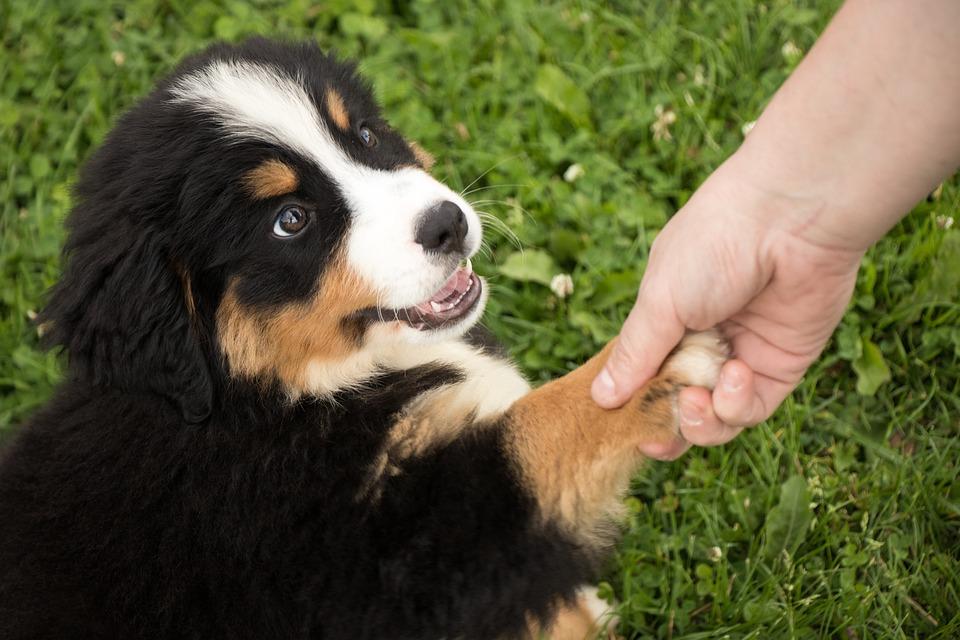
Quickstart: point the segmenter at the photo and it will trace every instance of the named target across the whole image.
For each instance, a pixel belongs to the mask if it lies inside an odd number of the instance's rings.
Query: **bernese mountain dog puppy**
[[[479,218],[465,199],[430,176],[431,156],[389,126],[356,69],[309,45],[257,40],[235,46],[217,45],[187,60],[123,118],[82,170],[69,223],[65,268],[41,318],[47,339],[68,354],[68,374],[54,396],[6,448],[0,466],[0,639],[474,639],[588,636],[602,608],[587,586],[617,530],[618,498],[641,460],[637,443],[675,437],[677,391],[684,385],[712,386],[727,352],[715,333],[689,335],[658,376],[620,410],[602,410],[590,400],[589,386],[605,355],[533,391],[508,360],[472,334],[488,292],[469,264],[482,239]]]

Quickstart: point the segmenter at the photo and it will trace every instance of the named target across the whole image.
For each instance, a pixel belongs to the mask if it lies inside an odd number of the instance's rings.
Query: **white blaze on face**
[[[170,90],[175,102],[189,104],[212,115],[231,136],[257,139],[286,148],[310,160],[338,186],[353,215],[347,242],[347,258],[351,267],[381,293],[380,306],[394,308],[413,306],[431,296],[450,275],[450,264],[438,264],[414,240],[418,220],[427,209],[446,200],[455,203],[464,213],[469,224],[465,246],[471,255],[480,245],[481,227],[476,213],[460,196],[418,168],[408,167],[390,171],[376,169],[357,163],[337,144],[300,81],[289,77],[273,67],[241,61],[217,61],[178,80]]]
[[[344,190],[354,216],[348,241],[348,257],[354,268],[384,293],[381,303],[383,307],[398,308],[412,306],[425,300],[438,290],[450,275],[452,266],[449,261],[438,261],[426,255],[414,238],[420,216],[430,208],[446,200],[457,204],[467,217],[468,231],[465,246],[471,256],[480,245],[480,222],[473,210],[461,197],[418,168],[409,167],[393,171],[367,170],[370,174]]]

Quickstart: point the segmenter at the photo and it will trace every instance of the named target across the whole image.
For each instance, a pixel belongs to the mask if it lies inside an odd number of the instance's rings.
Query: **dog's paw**
[[[697,386],[713,389],[718,381],[721,367],[730,357],[729,344],[716,329],[687,334],[667,360],[659,377],[668,378],[680,386]]]
[[[717,384],[721,368],[730,356],[728,343],[717,331],[712,330],[688,334],[668,358],[658,375],[646,384],[634,397],[631,403],[633,410],[639,414],[639,427],[634,432],[640,443],[642,451],[662,450],[665,456],[676,447],[676,435],[679,431],[680,421],[678,398],[680,392],[684,387],[696,386],[711,389]]]

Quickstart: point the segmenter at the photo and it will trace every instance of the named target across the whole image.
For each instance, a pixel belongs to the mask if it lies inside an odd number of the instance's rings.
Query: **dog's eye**
[[[359,130],[358,134],[364,145],[368,147],[375,147],[378,141],[375,135],[369,127],[365,126],[361,126]]]
[[[304,229],[308,222],[309,218],[307,213],[302,207],[295,205],[291,205],[285,207],[280,211],[275,219],[273,229],[273,233],[279,237],[289,237],[295,235]]]

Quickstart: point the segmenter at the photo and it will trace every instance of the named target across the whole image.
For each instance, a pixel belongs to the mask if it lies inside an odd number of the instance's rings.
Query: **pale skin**
[[[770,416],[798,383],[829,340],[850,299],[863,253],[960,164],[960,0],[848,0],[797,69],[777,92],[740,148],[705,181],[655,239],[636,303],[620,332],[618,344],[592,385],[592,398],[603,408],[619,407],[654,374],[687,329],[700,330],[718,325],[730,339],[735,357],[724,365],[717,389],[688,388],[680,396],[681,427],[675,442],[647,446],[644,454],[657,459],[675,459],[692,445],[720,445]]]

